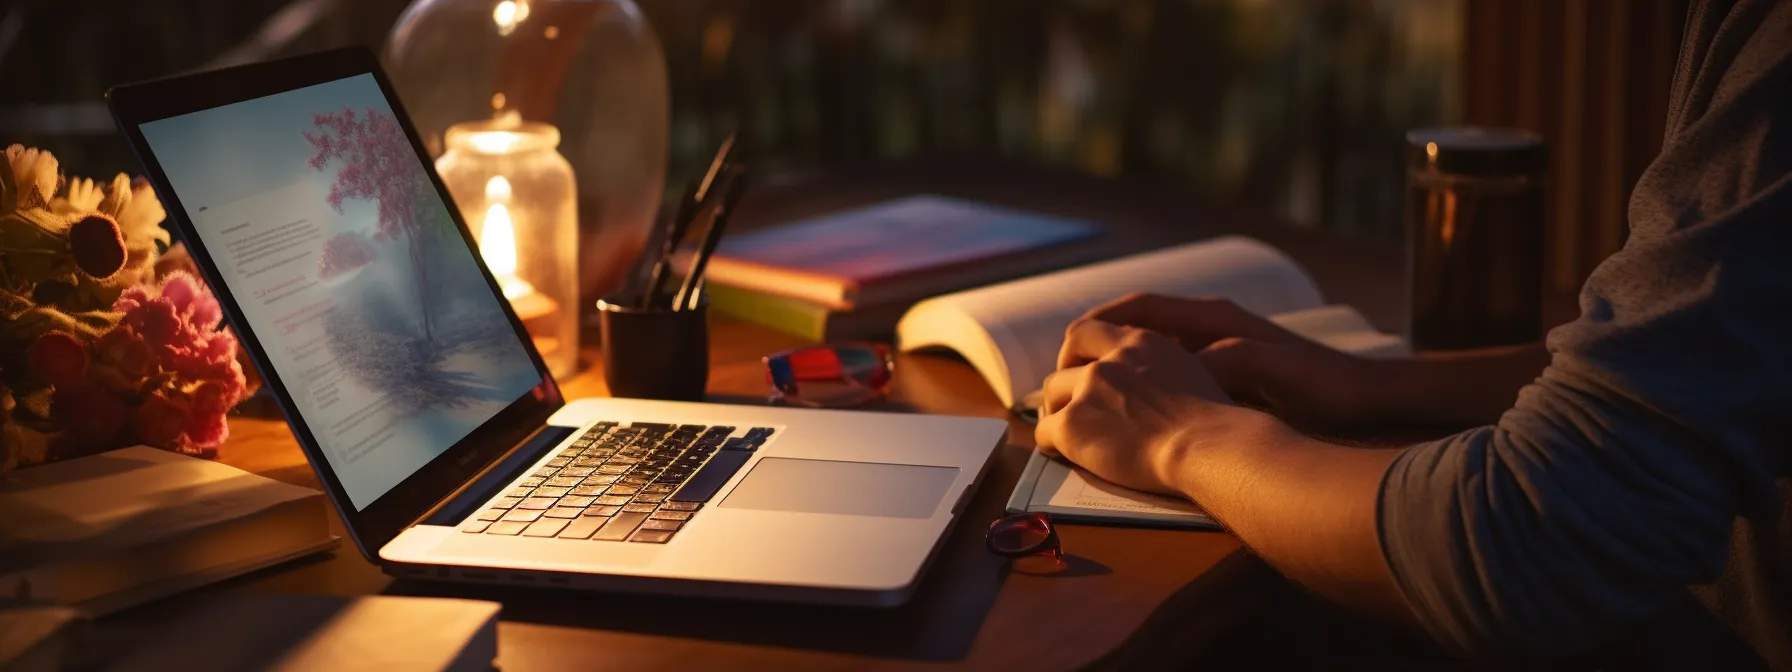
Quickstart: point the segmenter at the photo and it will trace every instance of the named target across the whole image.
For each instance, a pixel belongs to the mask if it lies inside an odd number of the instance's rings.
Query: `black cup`
[[[704,398],[708,372],[708,297],[703,296],[694,310],[674,311],[659,306],[644,310],[617,296],[597,302],[602,342],[602,361],[606,381],[612,396],[634,398],[701,402]]]

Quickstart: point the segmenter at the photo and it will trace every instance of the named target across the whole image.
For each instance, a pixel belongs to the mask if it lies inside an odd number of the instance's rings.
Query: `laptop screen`
[[[478,264],[373,75],[365,74],[141,124],[140,130],[251,328],[357,512],[363,509],[542,382],[542,376],[479,269]]]

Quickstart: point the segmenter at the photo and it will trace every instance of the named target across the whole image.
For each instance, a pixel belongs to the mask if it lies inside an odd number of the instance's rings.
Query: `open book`
[[[1402,338],[1376,331],[1354,308],[1326,304],[1317,286],[1304,270],[1279,251],[1250,237],[1228,236],[932,298],[913,306],[896,326],[900,350],[949,349],[962,355],[988,382],[1004,405],[1011,407],[1042,386],[1045,378],[1054,371],[1065,328],[1088,310],[1132,291],[1185,297],[1220,296],[1312,340],[1340,350],[1368,357],[1401,356],[1409,352]],[[1141,522],[1206,524],[1210,521],[1189,503],[1130,491],[1101,481],[1068,465],[1036,454],[1020,484],[1039,486],[1014,496],[1031,509],[1071,515],[1074,509],[1086,509],[1087,517],[1121,518]]]

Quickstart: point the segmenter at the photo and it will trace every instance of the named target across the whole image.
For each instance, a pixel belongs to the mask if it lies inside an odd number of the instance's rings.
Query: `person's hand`
[[[1230,397],[1243,403],[1266,409],[1297,425],[1331,428],[1380,421],[1383,414],[1374,393],[1383,381],[1375,363],[1307,340],[1222,298],[1181,298],[1147,294],[1132,294],[1091,310],[1069,329],[1073,334],[1083,322],[1096,321],[1145,329],[1172,337],[1188,352],[1197,353],[1209,374]],[[1059,368],[1073,365],[1067,347],[1060,357]]]
[[[1234,405],[1198,359],[1167,336],[1147,330],[1086,319],[1069,330],[1060,357],[1062,368],[1046,379],[1041,416],[1034,435],[1041,450],[1056,453],[1111,482],[1136,489],[1178,495],[1187,457],[1207,446],[1237,440],[1239,431],[1260,425],[1266,416]]]

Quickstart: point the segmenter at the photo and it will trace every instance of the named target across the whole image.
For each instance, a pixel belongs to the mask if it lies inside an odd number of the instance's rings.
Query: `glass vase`
[[[660,204],[667,157],[669,116],[666,65],[658,39],[632,0],[415,0],[403,13],[390,35],[383,57],[398,94],[433,157],[449,152],[447,132],[457,124],[490,120],[502,124],[532,123],[553,126],[561,138],[559,150],[571,167],[576,187],[578,294],[574,309],[590,317],[598,299],[618,288],[649,237]]]

